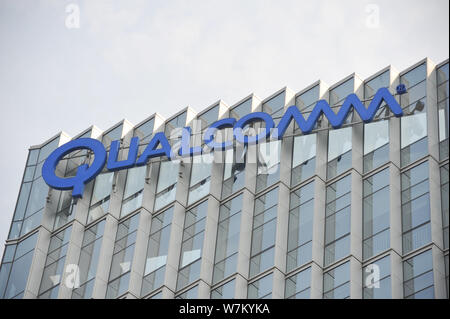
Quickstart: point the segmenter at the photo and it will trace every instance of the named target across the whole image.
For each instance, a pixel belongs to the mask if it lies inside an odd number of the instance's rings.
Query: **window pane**
[[[270,274],[248,285],[248,298],[251,299],[258,299],[271,298],[273,279],[273,274]]]

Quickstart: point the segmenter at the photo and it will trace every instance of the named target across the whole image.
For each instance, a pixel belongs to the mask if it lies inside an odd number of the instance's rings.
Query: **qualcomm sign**
[[[46,183],[51,187],[61,190],[72,190],[72,196],[77,198],[82,197],[85,184],[94,179],[103,169],[106,163],[108,171],[114,171],[146,165],[149,159],[163,155],[173,160],[174,154],[166,136],[161,132],[157,132],[146,147],[142,154],[138,157],[139,137],[131,138],[127,160],[119,161],[117,159],[120,147],[120,140],[112,141],[108,158],[106,149],[100,141],[90,138],[80,138],[66,143],[51,153],[44,163],[42,170],[42,175]],[[259,143],[269,138],[277,140],[282,138],[292,119],[294,119],[304,134],[310,133],[320,116],[324,114],[333,128],[337,129],[341,127],[352,107],[365,123],[371,122],[382,103],[384,101],[397,118],[403,115],[402,109],[387,88],[380,88],[376,93],[367,109],[355,94],[349,94],[336,115],[326,100],[319,100],[306,121],[296,106],[290,106],[285,112],[276,128],[273,119],[269,114],[262,112],[256,112],[246,115],[237,121],[233,118],[226,118],[217,121],[207,128],[203,136],[203,140],[210,151],[217,150],[225,150],[233,146],[233,141],[217,142],[215,138],[219,130],[227,128],[233,128],[233,136],[236,141],[245,145]],[[79,166],[75,176],[66,178],[60,177],[55,174],[56,167],[60,160],[70,153],[81,149],[87,149],[93,152],[94,159],[91,165],[84,164]],[[182,128],[181,146],[177,154],[183,157],[197,155],[203,153],[202,147],[190,147],[191,127]],[[244,127],[254,122],[264,122],[265,126],[259,134],[252,136],[245,135]],[[397,90],[398,95],[406,92],[404,86],[400,85]]]

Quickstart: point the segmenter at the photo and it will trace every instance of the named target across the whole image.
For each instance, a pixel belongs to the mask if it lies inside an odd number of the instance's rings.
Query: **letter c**
[[[234,128],[234,134],[235,138],[239,143],[244,144],[256,144],[261,139],[269,137],[270,131],[274,126],[274,122],[271,116],[264,112],[255,112],[246,115],[239,120],[236,124]],[[256,122],[262,120],[265,124],[264,132],[261,133],[255,136],[244,136],[243,131],[244,126],[250,123]]]

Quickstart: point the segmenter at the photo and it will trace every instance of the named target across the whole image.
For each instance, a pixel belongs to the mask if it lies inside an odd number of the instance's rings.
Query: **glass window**
[[[168,137],[169,139],[169,143],[173,144],[173,142],[181,136],[181,128],[183,128],[186,124],[187,115],[185,111],[183,113],[179,115],[171,120],[167,122],[166,122],[164,131],[167,138]]]
[[[141,166],[128,169],[127,174],[124,192],[121,211],[121,218],[131,213],[137,209],[141,207],[146,174],[147,166]]]
[[[218,120],[219,114],[219,107],[218,105],[214,107],[198,116],[198,119],[201,120],[202,124],[202,129],[204,129],[208,127],[212,124]]]
[[[403,272],[404,282],[403,286],[404,290],[404,299],[434,299],[434,282],[433,277],[432,254],[431,249],[425,252],[408,259],[403,264]]]
[[[263,112],[267,113],[272,116],[273,119],[276,127],[277,123],[278,124],[284,112],[285,100],[285,93],[283,90],[283,92],[279,94],[267,101],[263,103],[262,108]]]
[[[106,295],[106,299],[111,299],[116,298],[124,294],[128,289],[129,277],[131,269],[139,221],[140,214],[137,214],[119,223],[116,235],[112,260],[111,269],[109,275],[109,280]]]
[[[314,182],[312,182],[291,193],[290,198],[290,209],[289,216],[288,237],[287,272],[288,272],[310,261],[312,257],[312,231],[313,227],[314,201]]]
[[[154,127],[154,118],[151,118],[151,119],[142,124],[136,128],[135,128],[134,132],[134,136],[140,137],[139,138],[140,145],[141,144],[148,143],[151,139],[153,133]]]
[[[251,299],[271,299],[272,297],[273,276],[272,272],[271,274],[265,276],[253,282],[248,285],[248,298]]]
[[[352,127],[346,127],[348,128],[343,128],[329,131],[328,152],[327,179],[330,179],[335,177],[349,169],[351,166],[352,132]]]
[[[447,299],[449,296],[449,256],[448,254],[444,256],[445,270],[446,283],[446,287]]]
[[[234,295],[235,285],[235,281],[234,279],[218,287],[211,291],[211,299],[233,299]]]
[[[42,177],[40,177],[34,181],[31,190],[25,215],[25,219],[31,216],[35,213],[44,208],[46,201],[48,195],[49,189]]]
[[[122,138],[123,124],[120,124],[120,125],[106,133],[102,136],[102,142],[108,151],[109,150],[111,142],[115,140],[119,140]]]
[[[364,124],[364,172],[367,172],[384,164],[389,161],[389,123],[386,119],[382,121],[374,122],[372,123]]]
[[[161,162],[159,170],[158,182],[157,187],[157,192],[155,200],[154,209],[156,211],[164,207],[169,204],[175,200],[176,192],[176,185],[178,177],[179,171],[179,160],[173,161],[167,161]]]
[[[53,298],[57,298],[57,294],[59,289],[59,286],[64,270],[65,259],[70,238],[72,226],[70,226],[54,235],[51,237],[48,251],[44,270],[40,286],[38,298],[42,298],[46,299]]]
[[[26,287],[27,282],[38,234],[37,231],[36,233],[28,237],[17,244],[13,245],[9,245],[5,247],[5,250],[2,264],[0,268],[0,298],[4,299],[21,298]]]
[[[236,272],[238,249],[239,251],[239,239],[241,214],[243,194],[240,195],[226,202],[220,206],[215,255],[213,278],[213,284],[214,284]]]
[[[363,258],[366,259],[371,257],[389,248],[390,246],[390,207],[389,168],[388,168],[364,180],[363,185]]]
[[[30,150],[28,155],[27,166],[34,165],[38,164],[37,163],[38,158],[40,149],[32,149],[34,150]]]
[[[440,168],[441,188],[441,206],[443,222],[443,227],[444,249],[449,249],[449,165],[448,163]]]
[[[273,141],[261,144],[258,144],[258,165],[256,185],[256,191],[258,192],[274,184],[279,181],[280,175],[280,161],[281,145],[281,141]]]
[[[59,197],[53,229],[55,230],[73,220],[74,216],[74,209],[76,202],[72,197],[71,190],[67,191],[60,191]]]
[[[147,257],[145,265],[144,276],[141,291],[141,296],[144,296],[164,285],[164,280],[169,244],[171,228],[171,224],[173,215],[173,206],[165,211],[152,217],[150,235],[147,248]]]
[[[297,106],[302,113],[305,119],[305,115],[310,113],[314,107],[319,98],[319,86],[317,85],[312,88],[301,94],[296,96],[295,101],[296,106]]]
[[[323,299],[346,299],[350,298],[350,261],[343,264],[324,273],[324,277],[323,284],[324,285],[323,292]]]
[[[392,297],[391,291],[390,260],[390,256],[388,255],[364,267],[363,268],[363,299],[391,299]]]
[[[431,238],[430,213],[429,196],[428,167],[428,161],[421,164],[401,174],[401,185],[402,193],[401,197],[402,207],[402,219],[403,241],[403,255],[422,246],[430,242]]]
[[[232,149],[226,150],[224,153],[225,158],[223,179],[222,194],[222,199],[227,197],[243,188],[245,183],[246,149],[239,144]]]
[[[253,98],[250,98],[246,100],[238,105],[234,107],[230,110],[230,117],[232,117],[238,119],[250,113],[251,113],[252,99]]]
[[[287,278],[285,288],[285,298],[290,299],[310,299],[311,272],[311,268],[309,267],[304,270],[294,275]]]
[[[59,138],[55,138],[55,139],[48,143],[40,149],[38,160],[38,163],[42,163],[58,146],[59,142]]]
[[[407,89],[407,93],[400,96],[401,107],[405,110],[406,115],[401,118],[401,164],[404,166],[422,157],[428,153],[427,144],[427,128],[426,105],[426,64],[422,65],[408,72],[400,77],[400,83],[404,84]]]
[[[296,185],[314,175],[315,168],[316,146],[316,134],[310,134],[308,135],[303,135],[294,137],[294,141],[292,161],[291,187]]]
[[[390,71],[388,70],[377,76],[371,80],[364,83],[364,95],[365,99],[369,99],[373,97],[378,90],[378,89],[383,88],[389,88],[390,84]],[[368,105],[371,102],[367,102]]]
[[[278,188],[276,188],[257,198],[255,202],[255,207],[253,221],[252,239],[250,265],[250,278],[274,265],[274,252],[276,228],[278,197]]]
[[[448,157],[448,147],[449,125],[449,85],[449,64],[447,63],[437,69],[437,86],[438,106],[439,128],[440,155],[440,160],[444,159]]]
[[[350,253],[350,225],[351,203],[351,175],[347,175],[347,176],[336,182],[328,186],[326,190],[326,208],[325,231],[325,252],[324,261],[326,266],[346,256]]]
[[[102,240],[104,232],[105,220],[104,220],[90,227],[85,231],[82,244],[79,260],[79,286],[72,291],[72,299],[90,299],[92,296],[93,288],[99,259]]]
[[[182,289],[199,278],[204,236],[208,201],[205,201],[186,212],[184,224],[183,237],[181,249],[181,254],[178,277],[177,280],[177,290]]]
[[[189,205],[209,194],[211,178],[211,170],[214,157],[214,153],[208,153],[200,155],[194,157],[192,165],[190,181],[190,186],[188,200],[188,205]]]
[[[112,172],[106,172],[108,173],[103,173],[97,176],[95,180],[92,194],[87,223],[89,223],[103,216],[108,212],[110,199],[110,195],[112,188],[114,173]]]
[[[195,286],[184,292],[175,297],[175,299],[197,299],[198,297],[198,285],[195,285]]]
[[[334,88],[329,91],[329,101],[332,109],[336,114],[340,109],[348,95],[354,93],[354,78],[351,78],[338,86]],[[345,124],[353,122],[353,109],[348,115],[344,122]]]

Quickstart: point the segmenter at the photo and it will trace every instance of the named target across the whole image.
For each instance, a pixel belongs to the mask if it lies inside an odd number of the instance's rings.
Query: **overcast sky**
[[[2,254],[18,193],[29,146],[42,143],[62,130],[73,136],[93,124],[105,130],[124,118],[136,124],[156,111],[167,118],[188,105],[199,111],[220,99],[231,105],[252,92],[263,99],[286,85],[296,92],[319,79],[330,85],[354,72],[365,78],[390,64],[401,70],[426,57],[438,63],[449,57],[449,0],[399,0],[395,1],[333,0],[327,1],[203,0],[127,1],[0,0],[0,135],[2,139],[0,190],[0,249]],[[79,29],[76,24],[76,8],[79,8]]]

